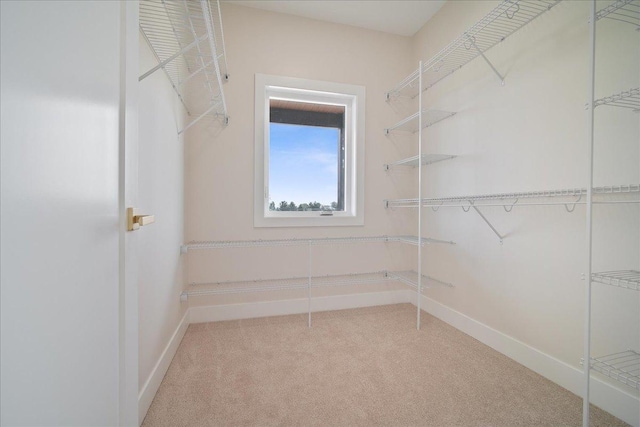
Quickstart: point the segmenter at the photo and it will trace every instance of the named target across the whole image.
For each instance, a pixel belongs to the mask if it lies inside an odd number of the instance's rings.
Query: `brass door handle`
[[[131,208],[127,208],[127,231],[135,231],[141,227],[155,222],[155,218],[154,215],[142,215],[139,213],[139,209],[130,207]]]

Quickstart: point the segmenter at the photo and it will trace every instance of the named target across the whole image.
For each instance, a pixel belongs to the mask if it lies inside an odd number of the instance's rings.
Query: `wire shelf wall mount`
[[[227,125],[229,120],[223,85],[228,79],[225,49],[219,0],[142,0],[139,7],[140,15],[140,31],[157,60],[158,64],[140,76],[139,81],[162,69],[191,119],[177,134],[181,134],[204,118],[209,118],[221,121],[223,125]],[[186,94],[186,83],[197,76],[203,79],[207,100],[191,100]]]

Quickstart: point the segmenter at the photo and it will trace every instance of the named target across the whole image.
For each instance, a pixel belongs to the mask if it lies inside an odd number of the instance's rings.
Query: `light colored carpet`
[[[313,314],[313,328],[307,329],[306,315],[299,315],[190,325],[145,419],[143,426],[372,426],[581,426],[581,402],[580,398],[432,316],[424,314],[421,331],[415,329],[415,307],[409,304],[387,306]],[[592,426],[623,426],[627,424],[592,406]]]

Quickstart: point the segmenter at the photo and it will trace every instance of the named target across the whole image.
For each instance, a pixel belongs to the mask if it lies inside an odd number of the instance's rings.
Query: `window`
[[[255,172],[254,225],[260,227],[316,226],[346,226],[364,225],[364,87],[358,86],[256,74],[255,86]]]

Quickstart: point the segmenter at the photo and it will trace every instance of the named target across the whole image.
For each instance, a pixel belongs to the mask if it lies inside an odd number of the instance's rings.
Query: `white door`
[[[136,234],[124,232],[124,208],[136,200],[136,102],[135,87],[137,72],[137,2],[28,1],[1,1],[1,118],[1,308],[1,377],[0,424],[4,426],[37,425],[137,425],[137,296],[133,248]]]

